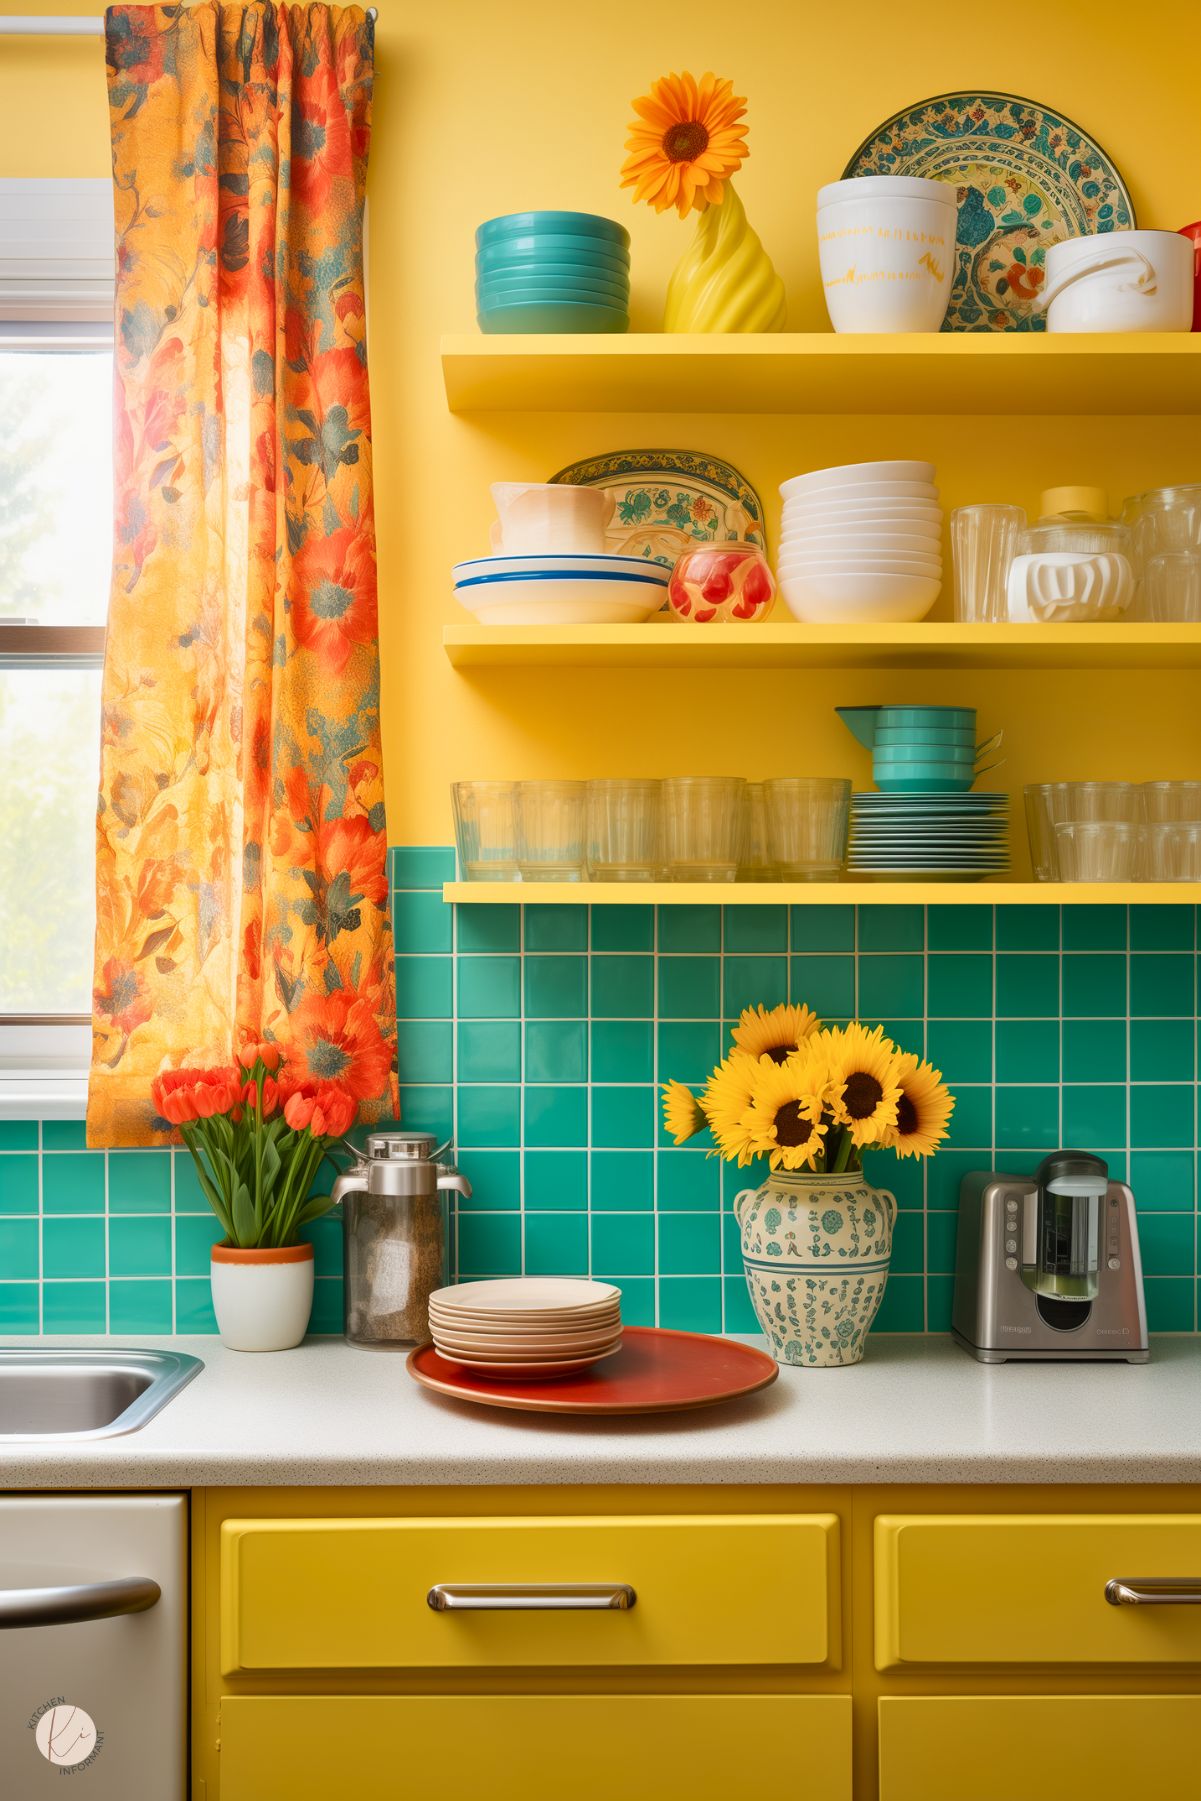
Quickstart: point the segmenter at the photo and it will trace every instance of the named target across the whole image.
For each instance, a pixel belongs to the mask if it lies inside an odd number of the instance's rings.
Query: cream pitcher
[[[428,1301],[432,1293],[449,1282],[449,1191],[471,1197],[471,1183],[450,1164],[438,1161],[449,1148],[446,1144],[435,1151],[436,1139],[427,1133],[394,1131],[369,1134],[365,1154],[354,1147],[355,1164],[334,1182],[332,1195],[343,1211],[345,1336],[351,1344],[380,1349],[429,1339]]]

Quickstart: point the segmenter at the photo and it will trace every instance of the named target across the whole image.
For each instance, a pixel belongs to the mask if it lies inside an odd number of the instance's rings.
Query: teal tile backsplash
[[[452,852],[432,846],[391,853],[404,1123],[456,1141],[475,1190],[455,1218],[455,1269],[461,1277],[530,1273],[595,1274],[621,1282],[630,1320],[703,1330],[753,1330],[729,1199],[758,1175],[726,1169],[697,1147],[673,1148],[658,1123],[657,1086],[668,1074],[700,1086],[743,1004],[804,999],[827,1018],[877,1021],[942,1067],[958,1098],[949,1145],[927,1168],[877,1157],[872,1178],[896,1191],[900,1207],[893,1266],[879,1326],[897,1331],[945,1330],[950,1318],[958,1184],[964,1171],[987,1164],[1028,1171],[1046,1151],[1074,1140],[1102,1153],[1137,1193],[1152,1329],[1193,1332],[1198,1326],[1198,921],[1194,907],[720,906],[445,906],[439,888],[455,872]],[[212,1332],[207,1268],[216,1228],[183,1151],[88,1151],[77,1123],[0,1121],[0,1332]],[[327,1218],[310,1229],[317,1256],[316,1331],[341,1329],[341,1251],[339,1223]]]

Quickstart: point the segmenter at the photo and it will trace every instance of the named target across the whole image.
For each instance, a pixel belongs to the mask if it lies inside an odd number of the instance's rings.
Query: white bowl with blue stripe
[[[477,558],[454,566],[455,597],[484,625],[568,624],[629,624],[642,622],[664,606],[671,570],[650,560],[603,553],[565,553]]]

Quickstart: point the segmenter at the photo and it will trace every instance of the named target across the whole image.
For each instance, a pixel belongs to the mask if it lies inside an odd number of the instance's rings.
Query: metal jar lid
[[[366,1143],[368,1156],[371,1160],[404,1162],[429,1160],[438,1142],[433,1135],[417,1132],[382,1132],[369,1134]]]

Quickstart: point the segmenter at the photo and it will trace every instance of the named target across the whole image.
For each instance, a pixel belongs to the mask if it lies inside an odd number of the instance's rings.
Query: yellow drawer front
[[[1201,1515],[1148,1515],[878,1516],[875,1525],[875,1659],[878,1670],[921,1664],[1038,1665],[1185,1664],[1201,1662],[1201,1606],[1113,1606],[1106,1600],[1106,1583],[1115,1578],[1201,1579]]]
[[[836,1665],[839,1657],[839,1522],[835,1515],[783,1516],[228,1520],[221,1528],[221,1647],[224,1672],[471,1667],[751,1664]],[[433,1611],[426,1598],[435,1584],[629,1584],[637,1598],[629,1611]]]
[[[1201,1698],[1169,1696],[1009,1696],[1001,1698],[880,1699],[879,1801],[1129,1801],[1142,1796],[1159,1801],[1195,1801],[1201,1790],[1197,1749],[1201,1736]]]
[[[787,1792],[828,1801],[851,1801],[851,1703],[849,1697],[747,1696],[660,1696],[443,1698],[355,1697],[232,1698],[222,1702],[219,1801],[400,1801],[400,1797],[428,1797],[443,1801],[717,1801]]]

